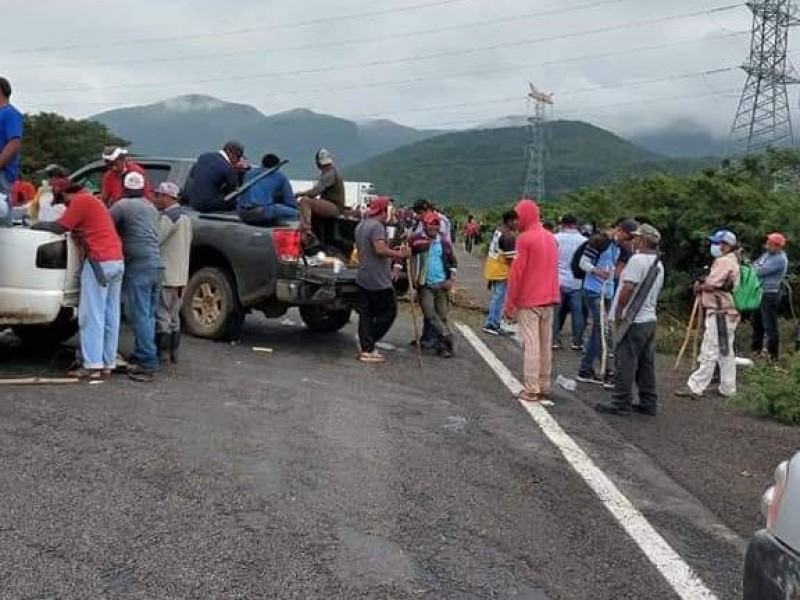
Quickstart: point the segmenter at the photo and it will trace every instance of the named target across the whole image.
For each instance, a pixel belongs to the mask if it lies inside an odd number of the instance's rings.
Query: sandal
[[[534,403],[538,403],[543,402],[544,398],[542,394],[531,394],[523,390],[516,396],[517,399],[524,402]]]
[[[88,369],[81,367],[76,369],[75,369],[68,372],[68,377],[88,381],[100,381],[103,377],[103,369]]]

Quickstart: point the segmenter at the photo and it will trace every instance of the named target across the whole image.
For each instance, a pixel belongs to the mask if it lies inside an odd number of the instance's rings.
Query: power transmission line
[[[133,89],[144,87],[185,86],[183,85],[255,80],[284,75],[312,74],[322,72],[381,66],[471,54],[540,43],[557,41],[601,33],[623,30],[653,24],[696,17],[739,7],[741,5],[731,5],[711,10],[696,11],[683,14],[597,28],[581,31],[532,39],[522,40],[460,50],[453,50],[397,59],[368,61],[345,66],[332,66],[301,70],[287,70],[237,76],[228,76],[193,80],[161,82],[143,82],[105,86],[104,89]],[[93,90],[91,86],[66,88],[62,87],[39,90],[38,94]],[[492,71],[501,71],[503,68]]]
[[[282,46],[278,48],[257,49],[209,54],[190,55],[175,57],[160,57],[156,60],[159,64],[175,62],[183,62],[196,60],[213,59],[292,52],[306,50],[332,48],[398,39],[490,26],[505,23],[561,14],[614,4],[629,2],[632,0],[601,0],[591,3],[536,13],[526,13],[505,17],[461,24],[419,30],[362,37],[350,40],[317,43],[294,46]],[[95,61],[81,61],[79,65],[82,69],[88,66],[110,66],[122,64],[126,66],[138,64],[150,64],[157,59],[147,58],[130,60],[126,59]],[[51,63],[35,63],[17,67],[27,69],[47,66],[52,69]],[[62,68],[73,68],[77,65],[63,65]]]
[[[223,36],[238,35],[299,27],[375,17],[473,1],[474,0],[434,0],[424,3],[364,12],[355,14],[338,16],[327,16],[323,18],[287,23],[237,29],[233,30],[217,30],[212,32],[144,38],[135,38],[127,40],[111,40],[91,43],[3,50],[4,54],[28,54],[45,52],[100,48],[118,47],[124,45],[149,44],[185,40],[209,38],[217,38]]]

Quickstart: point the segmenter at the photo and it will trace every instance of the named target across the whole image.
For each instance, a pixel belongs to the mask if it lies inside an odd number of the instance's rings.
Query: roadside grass
[[[758,416],[768,418],[787,425],[800,425],[800,359],[800,352],[786,356],[778,365],[758,364],[744,373],[744,387],[738,395],[730,400],[730,404],[742,407]]]

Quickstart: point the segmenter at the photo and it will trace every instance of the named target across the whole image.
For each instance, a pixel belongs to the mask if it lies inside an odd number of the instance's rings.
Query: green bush
[[[788,359],[784,369],[769,365],[757,365],[746,372],[743,390],[731,401],[737,405],[746,407],[761,416],[771,418],[781,423],[789,425],[800,425],[800,396],[798,392],[800,388],[800,354],[794,354]]]

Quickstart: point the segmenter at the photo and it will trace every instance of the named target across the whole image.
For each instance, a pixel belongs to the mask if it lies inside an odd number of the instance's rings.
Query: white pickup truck
[[[72,336],[77,330],[76,310],[79,292],[78,271],[79,267],[78,250],[69,235],[61,235],[15,226],[11,228],[0,228],[0,329],[11,327],[24,343],[32,345],[58,344]]]

